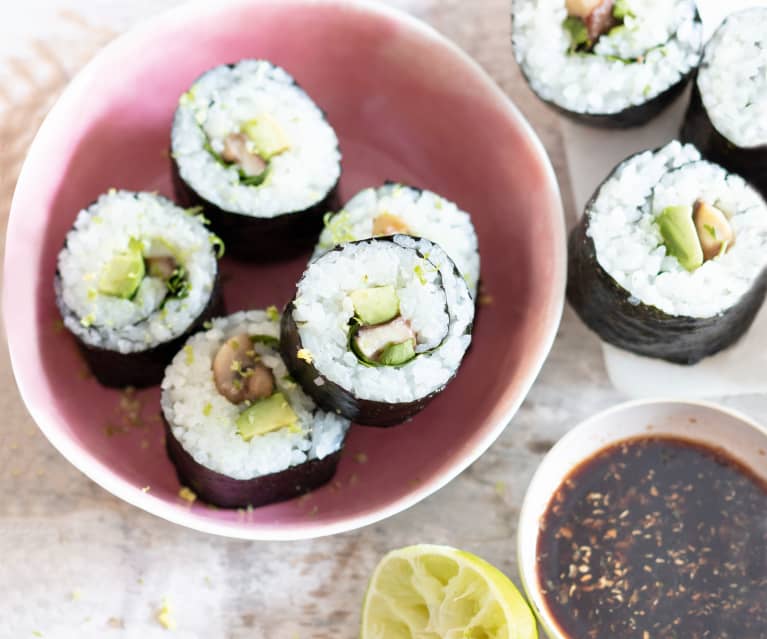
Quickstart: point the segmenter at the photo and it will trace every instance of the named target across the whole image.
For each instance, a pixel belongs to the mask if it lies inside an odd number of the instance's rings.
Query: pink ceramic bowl
[[[74,465],[113,494],[149,512],[200,531],[252,539],[301,539],[354,529],[404,510],[444,485],[476,459],[498,437],[524,399],[552,344],[563,306],[566,252],[562,207],[553,171],[541,145],[524,119],[488,76],[460,50],[421,22],[376,3],[357,0],[240,0],[212,3],[205,1],[186,5],[149,22],[108,46],[76,77],[47,118],[34,141],[17,186],[8,229],[5,262],[4,315],[15,375],[24,401],[45,435]],[[171,196],[168,151],[170,122],[179,96],[205,68],[247,57],[263,57],[287,68],[322,107],[339,134],[345,163],[340,193],[346,200],[360,188],[390,179],[408,182],[440,192],[473,214],[480,241],[483,283],[493,302],[480,309],[474,345],[453,385],[412,422],[390,430],[353,427],[335,481],[307,497],[247,512],[218,510],[180,500],[178,480],[164,450],[157,388],[125,396],[79,374],[85,367],[70,336],[58,329],[52,284],[57,254],[78,210],[110,187],[156,190]],[[306,260],[262,267],[224,263],[226,302],[230,310],[286,303]]]

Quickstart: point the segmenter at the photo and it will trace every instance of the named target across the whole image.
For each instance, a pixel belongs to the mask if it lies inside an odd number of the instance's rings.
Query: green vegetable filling
[[[182,299],[188,296],[190,288],[190,286],[185,268],[179,265],[175,269],[166,283],[169,296],[173,298]]]
[[[130,237],[128,248],[115,254],[110,261],[106,263],[101,273],[98,283],[98,289],[102,294],[126,299],[132,299],[145,275],[145,266],[142,252],[144,247],[141,241]]]
[[[393,286],[380,286],[356,290],[349,294],[354,306],[355,314],[363,326],[368,326],[382,324],[395,318],[399,313],[399,299],[396,291]]]
[[[269,173],[269,164],[267,163],[266,169],[261,173],[257,175],[248,175],[242,168],[238,166],[238,180],[240,184],[247,186],[259,186],[265,182]],[[235,166],[235,163],[226,161],[223,157],[212,148],[210,141],[206,138],[203,147],[220,165],[226,168]]]
[[[563,27],[570,36],[571,43],[570,52],[572,52],[590,49],[592,45],[585,22],[580,18],[572,16],[568,16],[563,23]]]
[[[238,432],[244,441],[248,442],[257,436],[263,435],[283,428],[298,429],[298,417],[291,407],[282,393],[276,392],[267,398],[257,401],[237,416],[235,423]]]
[[[590,33],[587,20],[577,15],[570,15],[563,21],[562,25],[570,38],[570,44],[569,53],[581,55],[597,55],[592,51],[599,38],[606,36],[609,37],[618,35],[628,27],[632,27],[637,16],[631,9],[627,0],[615,0],[611,13],[612,19],[604,24],[603,33],[598,34]],[[632,59],[623,58],[607,54],[606,59],[630,64],[643,62],[644,56]]]
[[[203,147],[221,166],[228,168],[233,166],[237,167],[239,184],[246,186],[260,186],[267,180],[271,167],[271,159],[285,152],[291,148],[285,132],[275,118],[267,114],[265,114],[242,124],[241,131],[252,144],[256,154],[246,154],[241,145],[240,150],[239,161],[230,161],[214,150],[206,135]],[[248,166],[247,160],[252,159],[257,160],[256,155],[264,162],[264,169],[256,174],[252,168],[250,173],[244,169],[243,165]],[[237,138],[236,133],[229,137]]]
[[[704,254],[693,218],[693,207],[684,205],[667,207],[655,218],[668,254],[676,258],[682,267],[689,271],[694,271],[704,263]]]
[[[323,218],[323,222],[330,235],[331,239],[329,243],[325,242],[322,244],[324,248],[329,248],[336,245],[352,241],[356,239],[352,231],[352,225],[349,212],[342,210],[337,213],[327,212]]]
[[[415,348],[416,342],[415,335],[408,322],[400,316],[399,300],[395,287],[388,285],[355,290],[349,294],[356,314],[350,321],[349,340],[349,347],[361,363],[370,366],[401,366],[416,356]]]
[[[382,352],[380,358],[380,364],[388,366],[396,366],[404,364],[413,359],[416,355],[415,348],[415,340],[410,339],[403,342],[389,345]]]
[[[620,20],[625,20],[625,18],[636,18],[636,16],[631,10],[627,1],[628,0],[615,0],[613,7],[612,14],[615,19]]]
[[[148,277],[163,280],[168,291],[162,305],[170,299],[184,299],[190,294],[190,283],[188,273],[172,254],[156,255],[156,245],[162,245],[172,252],[172,246],[163,240],[155,238],[150,243],[153,255],[144,257],[145,243],[136,238],[130,238],[127,249],[116,253],[103,267],[98,282],[98,290],[89,291],[89,298],[94,299],[98,293],[129,300],[134,298],[144,279]],[[217,251],[219,258],[223,251],[223,245],[215,235],[211,234],[211,243],[220,244],[221,250]]]

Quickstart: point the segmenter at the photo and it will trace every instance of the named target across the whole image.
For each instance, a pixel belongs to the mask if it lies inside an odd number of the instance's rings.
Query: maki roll
[[[638,354],[680,364],[693,364],[732,345],[747,331],[764,300],[767,283],[767,205],[755,189],[740,177],[702,159],[694,147],[673,142],[658,151],[637,154],[618,166],[596,193],[570,238],[567,297],[582,320],[606,342]]]
[[[204,73],[180,99],[173,121],[171,139],[173,172],[177,197],[187,206],[203,206],[215,232],[226,242],[229,253],[237,258],[260,261],[285,258],[307,249],[315,242],[321,228],[324,213],[334,208],[336,188],[341,172],[341,159],[336,134],[320,109],[285,70],[264,60],[244,60],[235,64],[218,66]]]
[[[620,128],[642,125],[656,116],[682,92],[690,76],[699,64],[702,46],[702,27],[694,0],[514,0],[512,38],[516,59],[532,90],[544,101],[565,115],[587,125]]]
[[[107,386],[149,386],[160,382],[165,368],[186,338],[222,308],[218,284],[218,262],[223,249],[218,237],[209,232],[197,211],[182,209],[157,194],[112,190],[85,209],[80,211],[60,253],[54,283],[56,301],[66,327],[74,336],[92,372],[98,381]]]
[[[310,263],[298,284],[296,295],[283,314],[281,334],[282,355],[293,376],[319,405],[364,425],[387,426],[397,424],[413,416],[441,391],[455,375],[470,343],[474,304],[465,281],[445,251],[429,240],[403,235],[396,235],[339,245]]]
[[[730,15],[722,24],[707,45],[682,130],[682,139],[697,146],[706,158],[740,174],[755,184],[763,193],[767,193],[767,7],[757,7]]]
[[[228,317],[212,320],[210,328],[191,337],[169,365],[162,383],[161,407],[166,426],[166,448],[182,483],[191,487],[203,500],[220,507],[258,506],[303,494],[329,481],[334,475],[349,424],[348,420],[333,413],[320,410],[293,380],[279,354],[279,314],[275,308],[264,311],[239,312]]]
[[[465,278],[472,294],[475,299],[479,280],[480,262],[477,235],[469,214],[461,210],[453,203],[432,192],[400,184],[388,183],[380,187],[364,189],[352,198],[340,211],[325,218],[325,226],[314,252],[315,258],[341,243],[394,234],[406,234],[426,238],[440,245],[448,254]]]

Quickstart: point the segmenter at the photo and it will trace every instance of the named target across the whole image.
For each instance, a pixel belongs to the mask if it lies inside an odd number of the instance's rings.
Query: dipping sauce
[[[724,452],[685,440],[662,437],[642,437],[611,446],[578,467],[558,489],[542,519],[537,546],[537,569],[545,600],[561,631],[571,639],[699,639],[767,639],[767,484]]]

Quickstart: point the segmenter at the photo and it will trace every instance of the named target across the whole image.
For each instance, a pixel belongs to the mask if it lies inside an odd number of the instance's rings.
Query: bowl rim
[[[149,513],[190,529],[231,538],[267,541],[310,539],[354,530],[377,522],[404,511],[445,486],[481,456],[502,433],[529,392],[551,350],[563,313],[566,276],[566,231],[561,191],[551,162],[539,137],[513,102],[482,67],[456,44],[420,19],[400,9],[370,0],[225,0],[215,3],[204,0],[193,0],[149,18],[120,35],[100,50],[73,78],[44,119],[28,151],[17,182],[10,210],[5,246],[2,311],[12,368],[18,389],[29,414],[51,444],[73,465],[100,486],[120,499]],[[39,406],[34,381],[38,374],[29,354],[36,352],[31,345],[22,347],[23,340],[32,340],[35,349],[39,339],[36,322],[26,325],[12,316],[10,300],[21,300],[35,308],[36,287],[8,275],[14,262],[23,259],[22,242],[10,243],[21,231],[20,194],[33,188],[32,167],[39,164],[50,141],[55,139],[57,129],[65,124],[62,116],[77,104],[86,85],[106,69],[109,61],[130,51],[134,41],[154,32],[162,32],[172,27],[178,17],[197,22],[237,7],[270,2],[294,6],[322,5],[360,11],[375,18],[391,20],[409,31],[443,49],[477,77],[486,88],[487,94],[523,134],[546,177],[546,191],[555,207],[552,211],[553,243],[560,248],[554,255],[551,303],[541,322],[546,330],[531,360],[533,364],[523,377],[514,400],[501,403],[502,413],[482,437],[447,471],[432,477],[383,507],[331,522],[304,522],[266,529],[253,522],[220,522],[204,518],[190,510],[176,509],[123,479],[62,432],[59,419],[49,415]]]
[[[611,416],[649,407],[675,406],[708,411],[726,416],[741,423],[767,442],[767,428],[743,412],[710,401],[668,397],[656,397],[622,402],[600,411],[584,419],[564,434],[546,454],[537,467],[527,487],[518,518],[517,529],[517,560],[518,572],[525,596],[544,632],[551,639],[571,639],[559,627],[547,606],[538,604],[543,601],[535,571],[529,570],[528,552],[523,543],[527,536],[519,533],[524,530],[538,529],[538,518],[534,517],[533,486],[541,481],[548,469],[546,462],[559,457],[562,450],[566,450],[572,441],[578,439],[582,431]],[[620,429],[616,427],[607,436],[596,452],[626,439],[632,439],[634,435],[620,435]],[[592,458],[597,453],[593,451],[579,457],[573,464],[569,464],[564,475],[568,474],[582,463]],[[547,494],[546,505],[550,503],[553,493]]]

